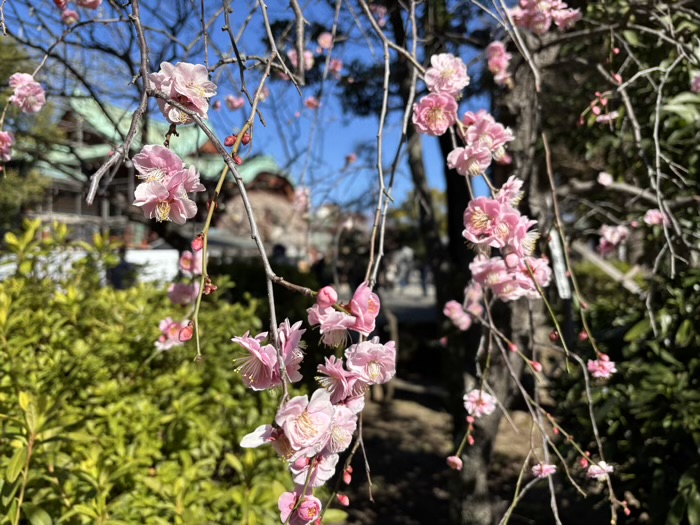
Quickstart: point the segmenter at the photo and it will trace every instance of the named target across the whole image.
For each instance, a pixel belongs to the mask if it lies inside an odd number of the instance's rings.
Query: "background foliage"
[[[1,523],[65,524],[268,523],[278,520],[277,499],[288,479],[284,466],[268,448],[241,451],[238,446],[241,437],[274,416],[275,394],[249,395],[234,370],[235,346],[229,341],[233,335],[260,328],[255,302],[231,304],[210,299],[201,312],[204,360],[195,363],[190,345],[154,354],[159,320],[169,315],[178,320],[187,312],[173,310],[163,291],[146,284],[120,292],[100,285],[99,268],[117,262],[109,243],[97,236],[94,247],[83,245],[88,255],[70,266],[69,250],[65,245],[66,229],[58,225],[51,235],[38,240],[38,223],[32,223],[22,235],[7,234],[5,241],[18,263],[15,277],[0,283],[0,419]],[[47,260],[66,257],[60,276],[49,280],[43,267]],[[21,498],[21,517],[16,516]]]

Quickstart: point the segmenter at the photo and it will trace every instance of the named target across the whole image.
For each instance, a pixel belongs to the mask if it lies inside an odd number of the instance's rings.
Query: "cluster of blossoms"
[[[9,103],[17,107],[24,113],[35,113],[41,110],[46,101],[44,90],[39,83],[35,81],[32,75],[24,73],[15,73],[9,77],[9,86],[14,90],[8,101]],[[14,137],[10,132],[4,131],[0,131],[0,159],[4,162],[10,161],[12,157],[12,148],[14,144]]]
[[[199,174],[194,166],[186,168],[181,158],[167,148],[159,145],[147,145],[132,159],[139,178],[144,181],[136,187],[134,205],[143,208],[144,215],[148,218],[154,218],[159,221],[171,220],[177,224],[184,224],[186,220],[195,216],[197,211],[196,203],[189,198],[188,193],[205,191],[205,187],[200,182]]]
[[[607,225],[602,225],[599,230],[600,240],[598,250],[602,255],[607,255],[615,251],[615,249],[626,241],[630,233],[629,227],[622,225],[613,226]]]
[[[469,266],[474,282],[490,290],[503,301],[512,301],[521,297],[538,298],[539,294],[535,282],[541,287],[547,286],[551,278],[551,270],[546,259],[531,257],[539,234],[531,228],[537,223],[520,214],[516,207],[522,196],[521,188],[523,181],[511,176],[493,198],[481,197],[471,200],[464,214],[465,229],[462,235],[482,253],[492,248],[499,248],[501,256],[489,258],[479,254]]]
[[[567,4],[560,0],[519,0],[518,5],[510,10],[515,25],[529,30],[538,35],[542,35],[548,31],[553,21],[559,30],[565,30],[573,26],[582,16],[579,10],[568,8]]]
[[[369,386],[388,382],[395,375],[396,349],[393,341],[381,345],[378,336],[349,346],[344,353],[345,360],[332,356],[325,358],[325,363],[318,366],[320,388],[310,396],[294,396],[279,407],[273,425],[262,425],[243,438],[240,446],[248,448],[271,444],[280,457],[287,461],[296,487],[295,491],[283,493],[278,502],[282,522],[303,525],[315,522],[319,517],[322,509],[320,501],[313,496],[313,490],[323,485],[334,475],[340,454],[348,448],[357,426],[358,415],[364,407],[364,394]],[[266,390],[279,386],[287,378],[293,383],[303,378],[299,372],[300,364],[304,357],[302,337],[305,332],[299,321],[293,325],[287,319],[279,327],[279,356],[273,344],[266,343],[267,332],[252,337],[248,334],[232,339],[247,351],[247,355],[235,361],[246,386],[254,390]],[[374,330],[375,319],[379,309],[379,300],[364,283],[355,293],[349,305],[337,305],[337,294],[333,288],[325,287],[317,294],[317,303],[308,310],[310,325],[320,324],[324,342],[333,346],[344,344],[347,338],[345,333],[349,328],[366,336]],[[331,316],[329,310],[347,318],[347,323]],[[339,496],[340,503],[347,504],[347,497]],[[353,315],[345,312],[348,306]]]
[[[168,62],[162,62],[160,72],[150,74],[149,79],[153,87],[201,118],[206,120],[209,107],[208,99],[216,94],[216,85],[209,80],[207,68],[203,65],[197,65],[181,62],[174,66]],[[189,124],[193,122],[192,117],[159,97],[158,104],[161,111],[167,120],[174,124]]]
[[[228,109],[232,111],[237,110],[243,108],[245,104],[245,100],[241,97],[236,97],[232,95],[225,96],[225,102]]]
[[[479,389],[474,389],[464,395],[464,405],[467,413],[475,419],[489,415],[494,412],[497,405],[496,399],[491,395]]]
[[[193,304],[198,296],[199,284],[195,278],[201,275],[203,270],[203,252],[200,247],[193,252],[185,251],[180,257],[178,265],[181,275],[191,280],[190,283],[179,282],[171,284],[168,291],[168,296],[173,304],[185,306]],[[154,345],[158,351],[164,351],[183,344],[192,338],[194,329],[192,323],[186,319],[179,323],[168,317],[160,322],[161,335]]]
[[[9,79],[9,86],[14,89],[13,95],[10,97],[9,102],[20,109],[23,113],[35,113],[41,110],[46,101],[45,96],[45,92],[39,83],[35,81],[32,75],[24,73],[15,73]]]
[[[461,135],[466,147],[457,147],[447,155],[447,164],[450,169],[455,169],[461,176],[477,176],[485,173],[493,160],[503,163],[508,163],[505,147],[506,143],[514,139],[512,131],[496,121],[486,110],[481,110],[476,113],[468,112],[463,115]]]
[[[597,360],[588,360],[587,365],[588,370],[594,378],[601,379],[608,379],[613,373],[617,372],[614,361],[610,361],[609,355],[604,354],[599,354]]]
[[[413,122],[419,133],[435,136],[440,136],[456,123],[458,106],[456,100],[462,90],[468,85],[470,81],[465,63],[458,57],[445,53],[431,56],[431,67],[426,70],[424,79],[430,93],[413,106]]]
[[[444,307],[443,312],[460,331],[466,331],[471,327],[473,320],[473,316],[480,317],[483,315],[483,307],[481,303],[483,296],[483,290],[479,284],[473,282],[465,288],[464,294],[465,298],[464,303],[460,304],[459,302],[452,300],[447,302]]]
[[[488,45],[486,49],[487,65],[489,70],[494,76],[494,80],[497,85],[502,86],[507,84],[511,77],[508,69],[512,55],[506,51],[505,45],[499,41],[494,41]]]
[[[318,46],[315,53],[321,54],[332,49],[334,44],[332,34],[328,32],[322,32],[317,39]],[[328,64],[328,73],[336,79],[339,79],[344,65],[342,60],[337,58],[332,58]],[[313,67],[316,60],[313,52],[309,50],[304,50],[303,55],[303,66],[305,71],[310,71]],[[295,70],[298,66],[298,54],[296,49],[292,49],[287,52],[287,58]],[[289,80],[288,76],[280,73],[279,78],[285,80]]]
[[[66,25],[72,25],[78,22],[80,19],[78,12],[72,9],[68,8],[68,0],[53,0],[56,7],[61,10],[61,16],[62,22]],[[75,2],[78,7],[95,10],[102,4],[102,0],[75,0]]]

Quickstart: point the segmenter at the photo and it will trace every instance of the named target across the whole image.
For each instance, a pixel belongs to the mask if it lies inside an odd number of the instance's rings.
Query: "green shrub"
[[[596,419],[600,428],[607,460],[615,462],[614,485],[619,498],[625,494],[641,506],[627,521],[672,525],[700,525],[700,373],[700,270],[685,270],[677,279],[658,280],[648,312],[642,302],[633,303],[625,293],[606,291],[602,278],[591,296],[599,298],[590,310],[594,331],[601,349],[615,361],[618,372],[609,380],[601,383],[591,380]],[[554,394],[561,400],[558,409],[563,424],[568,426],[582,443],[590,442],[590,449],[595,451],[580,374],[562,383]],[[649,310],[653,316],[656,334],[649,317]]]
[[[170,304],[163,291],[146,284],[122,291],[100,286],[97,271],[112,248],[100,237],[83,260],[69,268],[58,281],[40,278],[37,267],[48,254],[58,255],[67,232],[59,228],[52,239],[36,240],[37,224],[31,224],[34,233],[6,238],[8,247],[22,263],[15,277],[0,283],[0,469],[0,523],[62,524],[195,524],[272,523],[278,520],[277,497],[291,484],[285,466],[268,447],[242,451],[238,445],[242,436],[273,418],[277,403],[276,394],[254,394],[245,389],[231,363],[236,351],[230,337],[262,327],[255,313],[258,303],[230,304],[208,297],[200,314],[203,360],[195,362],[193,344],[154,354],[159,321],[166,316],[181,319],[189,313]]]

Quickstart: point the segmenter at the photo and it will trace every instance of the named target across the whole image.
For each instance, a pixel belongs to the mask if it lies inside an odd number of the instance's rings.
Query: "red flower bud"
[[[179,340],[182,342],[186,342],[192,339],[193,335],[193,327],[191,324],[181,329],[179,333]]]
[[[588,335],[585,331],[581,331],[578,335],[578,338],[580,342],[584,342],[584,341],[588,340]]]
[[[238,164],[236,165],[241,165],[243,162],[241,158],[237,155],[234,155],[233,158],[234,163]]]
[[[250,133],[246,133],[242,136],[241,143],[244,145],[248,145],[250,142],[251,138],[249,134]]]
[[[191,245],[193,251],[195,252],[200,251],[203,247],[204,240],[203,235],[201,232],[192,242]]]
[[[554,330],[552,330],[549,335],[549,338],[552,343],[554,343],[560,340],[560,337],[558,331]]]
[[[235,134],[230,136],[227,136],[224,141],[224,145],[227,147],[231,147],[235,144],[236,138]]]
[[[336,495],[337,500],[341,506],[348,506],[349,504],[349,499],[347,495],[339,494]]]

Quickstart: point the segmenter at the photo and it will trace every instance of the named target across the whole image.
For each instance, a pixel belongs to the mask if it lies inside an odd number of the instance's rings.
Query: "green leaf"
[[[636,341],[643,338],[650,332],[651,328],[650,324],[649,319],[645,318],[633,326],[625,335],[624,340],[627,342],[631,342]]]
[[[7,481],[11,483],[15,481],[21,472],[25,465],[27,459],[27,455],[28,451],[26,447],[23,447],[16,450],[8,465],[6,473],[6,477]]]
[[[687,504],[687,512],[688,520],[690,525],[700,525],[700,493],[698,489],[697,485],[694,484],[692,488],[688,497]]]
[[[681,324],[676,335],[676,344],[681,347],[686,347],[692,340],[695,334],[694,324],[691,319],[685,319]]]
[[[52,525],[53,522],[49,514],[44,510],[38,506],[30,503],[26,503],[22,505],[22,511],[32,525]]]
[[[639,39],[636,33],[630,30],[626,30],[622,32],[624,38],[631,46],[636,47],[640,45]]]

